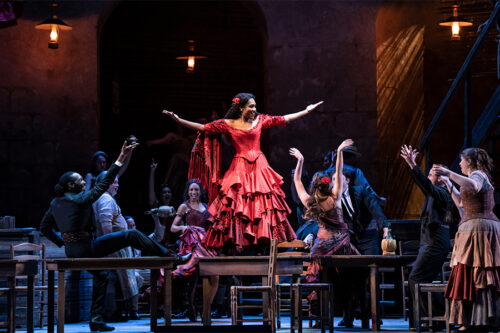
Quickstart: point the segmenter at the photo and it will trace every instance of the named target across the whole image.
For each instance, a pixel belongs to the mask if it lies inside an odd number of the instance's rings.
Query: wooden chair
[[[33,259],[38,260],[40,264],[39,269],[39,274],[36,275],[34,279],[35,305],[33,304],[35,310],[39,312],[39,327],[43,328],[43,319],[46,314],[44,314],[44,309],[47,304],[47,295],[48,287],[46,279],[46,251],[45,244],[40,245],[31,243],[23,243],[16,245],[10,244],[10,259]],[[27,288],[26,284],[20,281],[27,281],[27,276],[16,276],[15,291],[18,292],[22,292],[27,294]],[[34,318],[27,318],[28,323]],[[17,253],[24,253],[22,254],[15,254]]]
[[[267,285],[257,286],[231,286],[231,308],[232,324],[237,325],[244,322],[252,322],[261,321],[270,325],[273,333],[276,332],[275,318],[276,302],[276,288],[275,284],[276,274],[277,244],[277,240],[271,240],[267,279]],[[248,305],[240,305],[238,295],[243,292],[255,292],[262,293],[262,297],[263,301],[262,306]],[[262,312],[263,316],[262,320],[248,318],[244,319],[243,317],[239,318],[238,314],[240,309],[256,308],[254,307],[262,307]],[[267,299],[268,308],[264,308],[265,304],[264,299]]]
[[[450,331],[449,320],[449,300],[445,298],[445,315],[434,315],[433,310],[432,293],[444,293],[446,289],[447,283],[420,283],[415,286],[415,299],[416,316],[415,320],[416,322],[417,332],[421,332],[421,322],[427,320],[429,329],[431,329],[434,321],[445,321],[446,332],[449,333]],[[428,316],[421,316],[420,309],[420,302],[418,301],[420,298],[420,293],[427,293],[427,304]]]
[[[303,265],[303,270],[301,274],[291,275],[292,274],[282,275],[276,275],[276,291],[277,307],[276,311],[277,317],[277,327],[281,329],[281,314],[287,311],[291,314],[291,287],[292,283],[300,283],[300,279],[305,276],[310,263],[304,260]],[[288,242],[282,242],[278,244],[278,257],[283,256],[293,256],[302,257],[308,254],[310,252],[306,248],[306,243],[301,240],[295,240]],[[307,311],[310,315],[310,305],[306,297],[303,297],[299,303],[302,311]],[[280,278],[285,276],[291,278],[291,283],[280,283]],[[309,322],[309,327],[312,327],[312,318]],[[287,250],[284,252],[280,252],[280,250]],[[288,250],[294,250],[292,251],[287,251]]]
[[[289,287],[291,296],[290,323],[290,332],[294,332],[295,328],[300,333],[302,332],[302,323],[303,319],[308,319],[310,328],[312,325],[312,320],[320,320],[321,332],[325,332],[326,323],[328,322],[329,332],[333,332],[334,320],[334,293],[332,283],[301,283],[300,277],[306,275],[309,262],[305,262],[302,275],[292,276],[293,282]],[[312,314],[310,303],[304,295],[304,291],[314,291],[319,292],[319,308],[320,312],[319,316]],[[278,245],[279,248],[293,248],[297,250],[305,249],[306,244],[298,239],[291,242],[283,242]],[[296,251],[292,252],[284,252],[277,255],[288,256],[293,255],[300,256],[304,256],[304,251]],[[307,316],[303,316],[303,312],[307,312]],[[282,288],[287,288],[285,283]],[[307,304],[306,308],[303,304]]]

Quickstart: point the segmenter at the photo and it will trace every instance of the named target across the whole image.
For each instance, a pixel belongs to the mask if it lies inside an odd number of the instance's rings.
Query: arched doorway
[[[159,163],[155,185],[163,183],[174,156],[185,142],[172,142],[166,145],[147,146],[145,142],[164,137],[167,133],[177,131],[176,124],[160,112],[164,109],[172,110],[189,120],[210,119],[213,111],[222,117],[233,95],[243,90],[255,93],[262,112],[266,102],[266,66],[265,53],[267,41],[265,22],[258,6],[251,2],[206,1],[175,1],[138,3],[125,1],[118,4],[103,24],[100,40],[100,130],[102,150],[110,151],[115,150],[128,134],[135,134],[143,145],[135,151],[130,166],[120,181],[119,202],[125,214],[134,216],[139,224],[152,226],[151,220],[142,213],[148,209],[148,181],[151,157]],[[188,50],[188,40],[195,40],[196,52],[208,58],[197,61],[195,71],[191,74],[186,72],[186,61],[176,60],[177,56],[184,56]],[[195,133],[184,131],[179,134],[185,138],[193,137]],[[176,192],[176,204],[180,204],[182,193]],[[186,179],[186,170],[180,170],[182,180]]]

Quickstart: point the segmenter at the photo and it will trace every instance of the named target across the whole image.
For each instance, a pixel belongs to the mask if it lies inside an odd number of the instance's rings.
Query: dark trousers
[[[410,288],[411,297],[410,306],[410,313],[413,314],[410,326],[415,320],[415,310],[415,287],[417,283],[429,283],[438,277],[444,263],[448,254],[448,248],[437,246],[428,245],[420,248],[418,255],[408,279],[408,283]],[[442,296],[434,295],[433,306],[433,313],[439,314],[444,313],[444,300]],[[427,313],[427,303],[424,299],[424,295],[420,295],[419,306],[420,304],[420,314],[425,316]]]
[[[351,278],[355,278],[359,280],[358,283],[353,283],[354,292],[356,296],[356,299],[350,308],[344,311],[344,322],[352,322],[354,318],[354,311],[360,311],[361,319],[366,321],[370,316],[370,310],[368,307],[370,294],[369,291],[369,270],[362,268],[352,268]],[[357,235],[355,246],[362,255],[376,255],[380,254],[380,244],[378,231],[375,229],[369,229]]]
[[[129,230],[110,233],[89,241],[84,241],[65,244],[65,251],[68,258],[103,257],[129,246],[141,250],[142,255],[162,256],[173,255],[173,253],[149,238],[139,231],[135,230]],[[91,307],[91,322],[101,322],[104,309],[104,303],[109,272],[107,271],[89,271],[93,276],[92,306]]]

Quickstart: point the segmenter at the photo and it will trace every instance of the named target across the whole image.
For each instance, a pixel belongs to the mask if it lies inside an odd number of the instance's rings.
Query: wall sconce
[[[196,59],[204,59],[208,57],[204,56],[198,55],[195,52],[194,40],[188,40],[188,54],[189,55],[176,57],[176,59],[181,60],[187,60],[187,67],[186,72],[189,73],[193,73],[195,67]]]
[[[59,31],[62,30],[72,30],[72,27],[67,24],[61,20],[60,20],[54,13],[51,18],[48,18],[36,26],[35,29],[50,30],[49,38],[48,47],[52,49],[57,49],[58,45]],[[49,6],[53,7],[53,12],[57,6],[57,3],[53,3]]]
[[[453,40],[460,40],[460,29],[461,27],[465,27],[472,26],[472,23],[468,21],[464,18],[458,15],[458,10],[459,4],[455,4],[451,7],[453,8],[453,12],[452,16],[443,21],[442,21],[438,24],[441,26],[450,26],[452,31],[452,35],[451,38]]]

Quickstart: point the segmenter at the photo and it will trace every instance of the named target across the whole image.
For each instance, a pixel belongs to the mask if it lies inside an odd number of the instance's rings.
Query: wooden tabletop
[[[321,260],[328,264],[335,265],[343,266],[360,267],[366,267],[369,265],[386,266],[403,265],[408,264],[416,260],[416,255],[324,255],[317,257]]]
[[[221,256],[217,257],[207,257],[199,258],[200,276],[225,275],[256,276],[267,275],[267,271],[269,260],[269,256]],[[286,275],[301,274],[303,271],[303,260],[309,260],[309,255],[303,256],[277,256],[277,274]]]
[[[71,258],[49,259],[47,261],[47,270],[89,270],[112,269],[133,269],[162,268],[171,268],[174,262],[178,262],[178,259],[171,257],[148,257],[126,258],[111,258],[108,257],[104,258]]]

